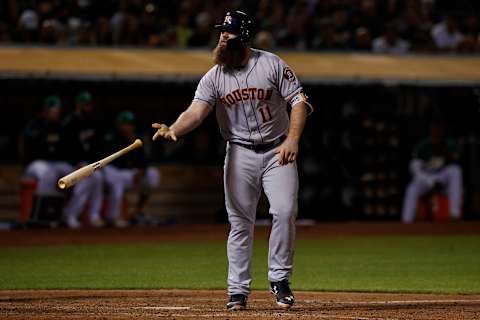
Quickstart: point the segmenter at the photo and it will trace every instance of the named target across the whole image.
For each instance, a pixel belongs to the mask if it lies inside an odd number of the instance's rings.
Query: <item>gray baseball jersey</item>
[[[297,204],[298,177],[296,163],[279,166],[275,148],[257,152],[241,145],[258,145],[270,143],[289,133],[289,119],[287,109],[288,102],[294,106],[297,102],[306,100],[299,82],[292,70],[278,56],[264,51],[252,49],[252,53],[246,66],[240,70],[232,70],[216,65],[202,78],[196,91],[194,101],[202,101],[208,104],[211,110],[215,110],[222,137],[228,141],[224,169],[225,204],[231,228],[227,245],[227,252],[229,264],[228,275],[228,294],[250,294],[251,276],[250,263],[253,245],[253,229],[258,201],[263,189],[270,203],[270,213],[273,217],[269,245],[269,266],[268,279],[273,282],[289,279],[292,272]]]
[[[252,54],[246,67],[240,70],[228,70],[221,66],[216,65],[205,74],[198,85],[194,100],[206,102],[211,108],[215,110],[221,133],[225,140],[250,144],[261,144],[273,141],[288,132],[289,120],[287,109],[287,104],[302,92],[302,88],[296,76],[286,63],[276,55],[262,50],[251,49]]]

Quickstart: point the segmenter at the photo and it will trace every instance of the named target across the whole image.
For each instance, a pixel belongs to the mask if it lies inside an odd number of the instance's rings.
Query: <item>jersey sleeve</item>
[[[276,76],[278,89],[282,97],[293,107],[300,102],[305,102],[309,109],[308,114],[313,113],[313,108],[311,104],[307,101],[308,97],[304,93],[303,89],[299,80],[293,70],[280,58],[278,58],[277,67],[277,72]]]
[[[278,58],[276,68],[276,75],[277,87],[281,95],[287,102],[291,102],[292,98],[294,98],[297,94],[303,90],[301,85],[297,77],[291,68],[280,58]]]
[[[206,103],[210,109],[213,109],[216,103],[217,96],[212,75],[212,72],[208,72],[203,76],[198,85],[194,96],[193,101],[200,101]]]

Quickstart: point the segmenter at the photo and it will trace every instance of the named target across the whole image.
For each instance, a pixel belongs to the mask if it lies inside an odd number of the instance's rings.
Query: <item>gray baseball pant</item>
[[[268,152],[260,153],[229,143],[227,147],[224,169],[224,179],[226,210],[231,227],[227,244],[227,252],[229,265],[228,272],[228,294],[249,294],[252,279],[251,274],[251,263],[254,229],[257,205],[263,189],[270,203],[270,213],[273,217],[269,243],[268,270],[268,280],[274,282],[289,279],[292,273],[293,263],[295,232],[295,221],[298,209],[297,199],[298,187],[298,176],[296,163],[292,163],[282,166],[278,165],[278,159],[274,148]]]

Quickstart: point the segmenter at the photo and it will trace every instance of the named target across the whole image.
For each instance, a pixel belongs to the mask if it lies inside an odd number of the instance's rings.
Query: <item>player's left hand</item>
[[[287,137],[285,141],[277,148],[276,152],[278,155],[278,161],[279,165],[285,165],[289,163],[291,163],[295,161],[298,153],[298,141],[291,139]]]

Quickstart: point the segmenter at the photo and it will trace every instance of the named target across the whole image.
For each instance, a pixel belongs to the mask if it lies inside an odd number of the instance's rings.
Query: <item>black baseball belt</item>
[[[237,145],[251,150],[257,153],[263,153],[269,151],[274,148],[278,146],[286,139],[286,135],[282,135],[282,136],[278,138],[271,142],[263,144],[245,144],[235,141],[229,141],[229,143]]]

